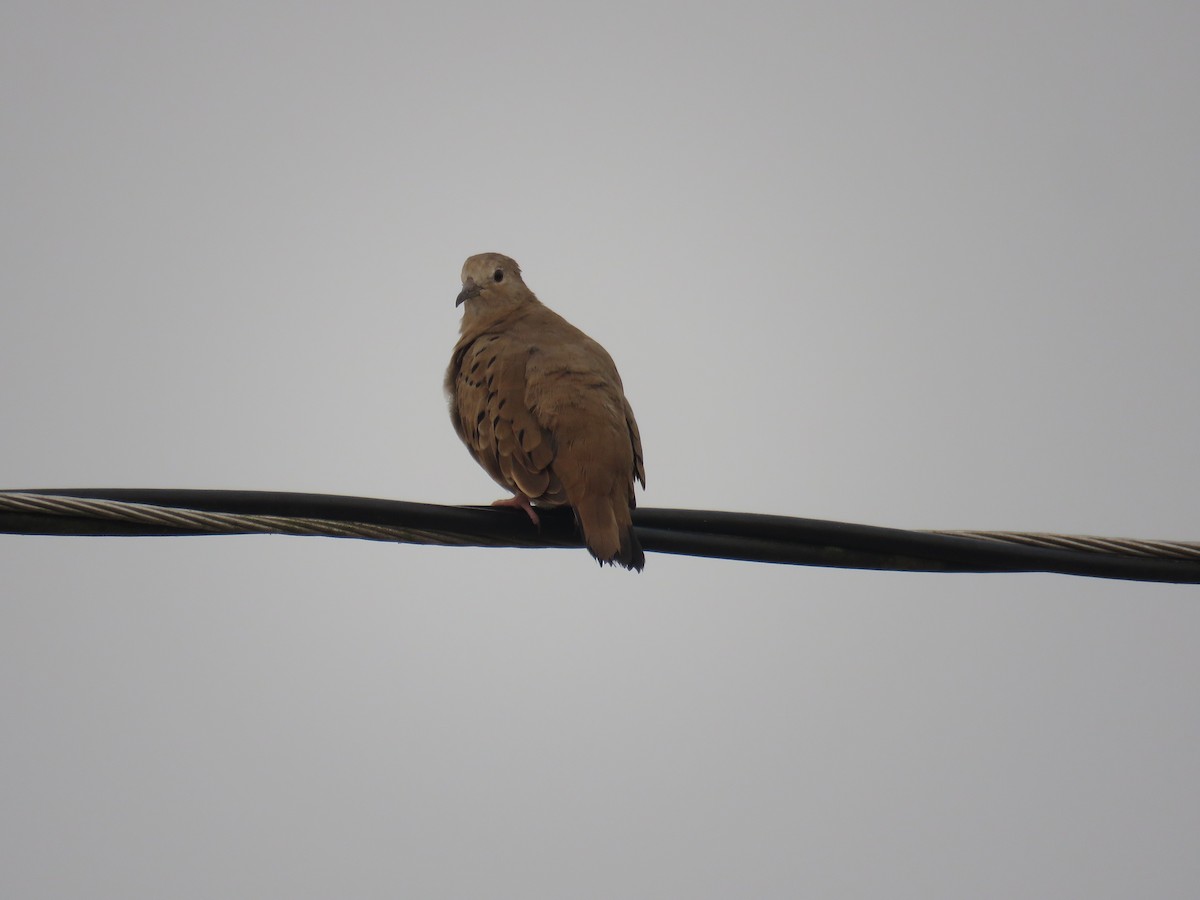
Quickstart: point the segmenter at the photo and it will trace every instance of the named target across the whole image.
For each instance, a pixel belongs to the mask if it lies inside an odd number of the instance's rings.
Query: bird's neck
[[[506,298],[499,302],[484,295],[468,300],[465,304],[460,326],[460,333],[464,339],[469,336],[474,337],[494,329],[508,326],[543,305],[530,292],[527,296],[511,299]]]

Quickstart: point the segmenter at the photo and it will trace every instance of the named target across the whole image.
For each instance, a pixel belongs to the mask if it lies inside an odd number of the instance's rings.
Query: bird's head
[[[503,315],[536,298],[524,284],[519,267],[515,260],[498,253],[484,253],[469,257],[464,264],[461,273],[462,289],[457,298],[456,305],[467,304],[464,319]]]

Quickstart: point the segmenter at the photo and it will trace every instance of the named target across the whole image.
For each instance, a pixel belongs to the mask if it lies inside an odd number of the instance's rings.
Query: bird
[[[513,496],[492,504],[523,509],[536,526],[540,522],[534,507],[572,507],[589,553],[602,565],[613,564],[641,572],[645,555],[632,526],[631,511],[636,505],[634,479],[646,486],[640,432],[614,361],[601,345],[540,302],[526,284],[516,260],[493,251],[470,256],[463,265],[456,305],[464,307],[459,333],[443,383],[454,428],[476,462]]]

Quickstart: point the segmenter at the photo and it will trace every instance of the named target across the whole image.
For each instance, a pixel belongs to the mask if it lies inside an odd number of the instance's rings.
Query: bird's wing
[[[457,432],[475,458],[497,482],[532,499],[553,502],[561,490],[550,468],[555,456],[553,435],[538,422],[527,401],[526,367],[532,349],[528,343],[510,335],[490,333],[482,335],[456,350],[446,386],[451,397],[452,416]]]

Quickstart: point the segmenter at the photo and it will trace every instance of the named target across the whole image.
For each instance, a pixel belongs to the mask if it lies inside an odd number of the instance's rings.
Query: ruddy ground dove
[[[444,382],[453,425],[472,455],[494,480],[515,494],[495,504],[524,508],[536,525],[538,519],[533,507],[572,506],[589,551],[599,561],[641,571],[645,556],[633,530],[630,510],[635,506],[634,479],[646,486],[640,434],[616,368],[605,348],[541,303],[525,284],[516,261],[497,252],[471,256],[463,266],[457,305],[464,305],[461,330]]]

